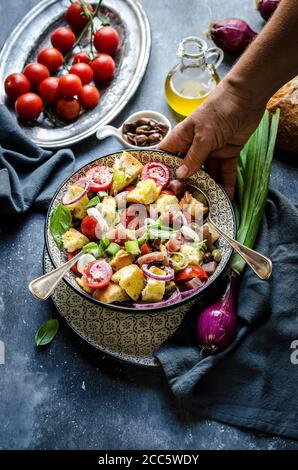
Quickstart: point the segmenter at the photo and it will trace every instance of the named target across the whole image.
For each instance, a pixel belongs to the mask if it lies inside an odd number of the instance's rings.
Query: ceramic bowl
[[[129,148],[144,150],[145,149],[153,149],[157,147],[160,143],[151,146],[143,147],[133,145],[123,138],[123,125],[129,122],[135,121],[141,118],[146,118],[153,119],[164,124],[168,126],[168,130],[166,134],[163,139],[171,132],[172,128],[171,124],[167,117],[160,113],[155,111],[149,110],[144,110],[135,113],[129,116],[123,123],[119,128],[109,125],[102,126],[97,132],[96,136],[98,140],[102,140],[108,137],[114,137],[121,142],[124,147]]]
[[[209,208],[211,217],[221,230],[231,237],[235,237],[235,217],[231,203],[227,195],[221,187],[204,171],[200,170],[188,179],[190,183],[203,191],[208,197],[210,204]],[[59,187],[52,199],[47,215],[45,225],[45,238],[46,248],[52,263],[56,268],[65,262],[66,258],[65,252],[57,247],[49,229],[49,223],[51,214],[54,208],[60,204],[69,184],[73,184],[89,170],[96,165],[104,165],[112,167],[116,158],[120,156],[122,152],[116,152],[91,162],[75,172]],[[220,239],[219,246],[222,252],[222,257],[215,272],[208,280],[200,291],[171,305],[160,307],[156,307],[149,309],[152,313],[166,310],[170,312],[176,309],[182,309],[185,311],[196,302],[197,298],[213,286],[215,281],[223,272],[229,260],[232,253],[232,249],[224,240]],[[156,161],[164,163],[174,172],[181,163],[181,159],[173,154],[157,150],[134,150],[130,150],[131,154],[144,164],[152,161]],[[134,311],[141,314],[143,310],[137,310],[130,307],[114,304],[106,304],[94,298],[80,288],[76,282],[76,275],[71,271],[64,277],[64,281],[73,289],[88,301],[102,306],[102,307],[124,311]]]

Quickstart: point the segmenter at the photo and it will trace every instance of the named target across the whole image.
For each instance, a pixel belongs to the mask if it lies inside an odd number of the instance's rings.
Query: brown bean
[[[139,134],[141,135],[136,135],[135,138],[136,145],[140,145],[142,146],[147,144],[148,140],[147,136],[143,134]]]
[[[161,141],[162,140],[162,136],[158,133],[155,133],[148,136],[148,142],[152,145]]]
[[[135,134],[131,133],[127,133],[127,138],[130,143],[135,143]]]
[[[123,133],[134,132],[136,128],[136,124],[133,122],[128,122],[123,125]]]
[[[146,118],[141,118],[136,121],[135,122],[136,127],[142,126],[145,125],[150,125],[149,122],[150,124],[150,119]]]

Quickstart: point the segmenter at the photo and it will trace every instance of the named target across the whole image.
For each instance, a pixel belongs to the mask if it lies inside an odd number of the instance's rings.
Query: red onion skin
[[[278,6],[281,0],[257,0],[256,3],[256,7],[265,21],[268,21]]]
[[[219,21],[212,22],[209,26],[208,34],[217,46],[221,48],[224,52],[229,53],[234,55],[238,55],[242,53],[253,40],[257,35],[257,33],[251,29],[247,22],[243,20],[236,18],[228,18],[223,20]]]
[[[208,307],[202,311],[198,318],[197,325],[197,336],[200,347],[213,353],[220,349],[222,349],[231,343],[235,337],[237,332],[236,302],[238,282],[238,275],[235,271],[231,271],[230,278],[225,292],[219,300],[213,305]]]

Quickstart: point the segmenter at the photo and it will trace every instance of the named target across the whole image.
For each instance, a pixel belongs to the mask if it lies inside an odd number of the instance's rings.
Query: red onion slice
[[[84,197],[87,193],[89,189],[90,185],[90,181],[89,180],[84,183],[85,184],[84,187],[82,185],[82,192],[78,195],[74,197],[72,196],[71,189],[68,189],[66,193],[64,195],[62,201],[64,205],[71,205],[77,202]],[[70,198],[73,197],[72,199]]]
[[[177,289],[167,300],[159,302],[153,303],[148,303],[144,304],[140,303],[133,304],[133,307],[137,309],[145,309],[157,307],[161,307],[166,306],[179,301],[180,299],[181,301],[181,294],[179,290]]]
[[[183,299],[189,296],[190,296],[196,292],[197,292],[203,288],[205,284],[204,282],[202,285],[196,288],[190,289],[186,291],[180,292],[181,294],[181,298]]]
[[[174,277],[174,270],[168,266],[163,266],[161,269],[166,271],[166,274],[162,275],[163,274],[159,275],[151,272],[148,264],[144,264],[140,266],[143,272],[147,277],[157,280],[164,281],[168,281],[173,279]]]

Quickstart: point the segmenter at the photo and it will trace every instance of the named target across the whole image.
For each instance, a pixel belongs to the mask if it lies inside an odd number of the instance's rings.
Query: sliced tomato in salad
[[[104,259],[100,259],[92,262],[87,265],[84,270],[83,275],[83,280],[85,281],[89,288],[95,289],[99,289],[104,287],[110,282],[113,272],[111,267]]]
[[[129,192],[135,189],[136,187],[136,185],[132,184],[130,186],[129,184],[126,188],[125,186],[125,191],[129,191]]]
[[[160,185],[162,189],[166,188],[169,182],[170,178],[170,174],[169,170],[166,165],[163,164],[159,162],[150,162],[145,165],[142,172],[142,180],[147,179],[149,178],[154,180],[159,187]]]
[[[87,172],[86,175],[90,180],[90,190],[95,191],[93,192],[103,191],[108,189],[111,187],[112,183],[113,174],[109,167],[101,166],[96,166]]]
[[[80,250],[76,250],[76,251],[68,253],[67,254],[67,261],[68,261],[78,254]],[[73,265],[72,265],[71,269],[76,275],[80,275],[80,271],[79,273],[77,266],[77,262]]]
[[[201,281],[206,281],[208,280],[208,276],[204,269],[200,266],[188,265],[187,267],[177,273],[176,278],[177,282],[183,282],[188,281],[194,278],[194,277],[198,277]]]
[[[141,245],[140,250],[142,255],[148,254],[152,252],[152,248],[146,243],[145,243]]]
[[[81,225],[81,232],[90,240],[95,240],[97,239],[95,231],[95,228],[98,222],[96,218],[88,215],[82,220]]]

